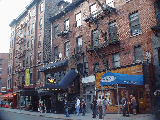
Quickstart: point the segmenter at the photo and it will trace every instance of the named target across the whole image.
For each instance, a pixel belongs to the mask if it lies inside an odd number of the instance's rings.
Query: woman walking
[[[85,110],[86,104],[83,98],[81,104],[82,114],[83,112],[82,116],[85,116]]]

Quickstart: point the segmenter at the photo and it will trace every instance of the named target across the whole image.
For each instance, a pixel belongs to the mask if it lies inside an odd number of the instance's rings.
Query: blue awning
[[[78,75],[78,73],[77,73],[73,70],[71,70],[66,73],[66,74],[59,83],[58,85],[47,85],[46,83],[45,88],[59,89],[61,89],[66,90],[71,83]]]
[[[132,75],[117,73],[108,72],[104,74],[101,79],[100,84],[102,86],[110,85],[115,84],[126,84],[139,85],[143,85],[143,75]]]
[[[54,63],[51,64],[41,68],[40,71],[45,71],[52,68],[56,68],[61,66],[68,65],[68,59],[64,59],[66,60],[61,60],[61,61]]]

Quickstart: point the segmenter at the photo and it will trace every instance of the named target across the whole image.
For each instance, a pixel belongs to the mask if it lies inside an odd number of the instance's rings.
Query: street
[[[74,114],[70,114],[70,117],[65,117],[65,115],[63,114],[48,113],[44,113],[34,112],[26,111],[22,110],[20,113],[20,110],[7,108],[0,108],[0,120],[58,120],[56,119],[61,120],[103,120],[103,119],[97,119],[100,117],[98,117],[93,119],[92,117],[92,113],[86,113],[86,116],[82,116],[81,114],[78,116]],[[123,117],[122,114],[106,114],[104,118],[104,119],[105,120],[159,120],[159,118],[156,119],[154,115],[152,114],[138,114],[136,115],[130,114],[130,117]],[[43,116],[40,116],[41,115]]]

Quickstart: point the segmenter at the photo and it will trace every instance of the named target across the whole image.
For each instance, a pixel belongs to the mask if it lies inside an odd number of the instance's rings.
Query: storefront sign
[[[100,80],[103,82],[111,82],[115,80],[117,78],[114,76],[105,76]]]
[[[6,92],[6,87],[1,87],[1,92]]]
[[[82,83],[87,83],[96,81],[95,80],[95,76],[87,76],[89,77],[82,78]]]
[[[26,78],[26,82],[25,80],[26,86],[29,86],[29,78],[30,72],[29,74],[29,69],[26,69],[26,74],[25,72]]]

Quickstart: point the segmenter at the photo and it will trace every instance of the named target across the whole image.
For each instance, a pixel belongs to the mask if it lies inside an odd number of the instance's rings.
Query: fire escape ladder
[[[102,8],[103,11],[105,11],[105,9],[101,3],[97,0],[96,0],[101,8]]]
[[[102,55],[99,51],[97,52],[95,48],[94,51],[96,55],[100,60],[101,62],[104,66],[107,71],[107,69],[106,63]]]

